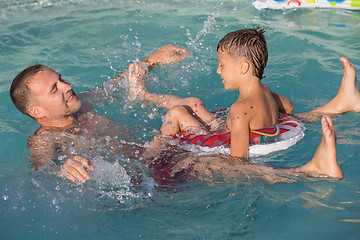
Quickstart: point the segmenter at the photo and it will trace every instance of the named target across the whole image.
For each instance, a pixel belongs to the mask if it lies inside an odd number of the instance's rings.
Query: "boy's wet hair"
[[[28,86],[29,83],[32,77],[36,74],[41,71],[46,67],[40,64],[37,64],[32,66],[28,67],[19,73],[14,79],[10,88],[10,96],[12,100],[12,101],[18,110],[24,114],[29,116],[31,117],[28,112],[29,105],[30,101],[30,90]]]
[[[218,44],[217,49],[227,53],[236,60],[241,57],[245,57],[252,65],[254,70],[253,74],[260,79],[264,78],[262,77],[263,73],[267,63],[268,57],[267,45],[264,34],[265,30],[260,27],[246,29],[242,29],[232,32],[231,32],[224,36]]]

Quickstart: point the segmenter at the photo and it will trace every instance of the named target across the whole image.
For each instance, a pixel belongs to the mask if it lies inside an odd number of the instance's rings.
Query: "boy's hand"
[[[92,171],[94,168],[92,163],[86,158],[79,156],[75,156],[73,157],[68,159],[60,168],[61,176],[70,180],[74,182],[79,181],[83,182],[84,183],[91,178],[87,171],[88,170]]]
[[[178,61],[185,59],[188,55],[189,54],[188,50],[182,47],[176,46],[169,44],[162,47],[157,51],[144,60],[146,62],[154,64],[159,63],[166,64]]]

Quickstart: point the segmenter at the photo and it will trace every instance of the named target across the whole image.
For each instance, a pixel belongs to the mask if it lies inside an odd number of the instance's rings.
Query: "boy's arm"
[[[234,103],[231,107],[229,114],[229,117],[231,117],[231,134],[230,155],[236,157],[247,158],[249,150],[249,143],[250,121],[250,109],[247,105],[249,104],[243,103]]]
[[[293,112],[294,108],[294,106],[290,100],[283,96],[279,94],[272,91],[271,92],[278,106],[279,112],[283,113],[290,114]]]

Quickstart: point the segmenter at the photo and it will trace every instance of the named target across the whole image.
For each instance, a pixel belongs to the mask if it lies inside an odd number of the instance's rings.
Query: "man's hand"
[[[149,56],[143,61],[150,65],[159,63],[164,64],[172,63],[173,62],[180,61],[186,58],[189,54],[188,50],[182,47],[176,46],[169,44],[162,47],[157,51]]]
[[[91,178],[87,171],[88,170],[92,171],[94,168],[92,163],[86,158],[79,156],[75,156],[73,157],[68,159],[60,168],[61,176],[70,180],[74,182],[80,181],[84,183]]]

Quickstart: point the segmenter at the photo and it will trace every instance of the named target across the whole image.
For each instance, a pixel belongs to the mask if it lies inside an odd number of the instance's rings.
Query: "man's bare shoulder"
[[[39,129],[36,133],[36,134],[29,137],[28,142],[28,146],[31,152],[31,157],[30,162],[32,163],[32,167],[37,170],[40,166],[42,166],[50,160],[53,159],[55,151],[56,151],[56,143],[55,138],[58,134],[55,132],[44,130]]]
[[[34,148],[38,148],[40,146],[48,146],[53,145],[55,138],[60,134],[56,131],[52,131],[48,129],[41,129],[41,128],[37,130],[34,135],[30,136],[28,139],[28,145],[30,148],[30,149]]]

